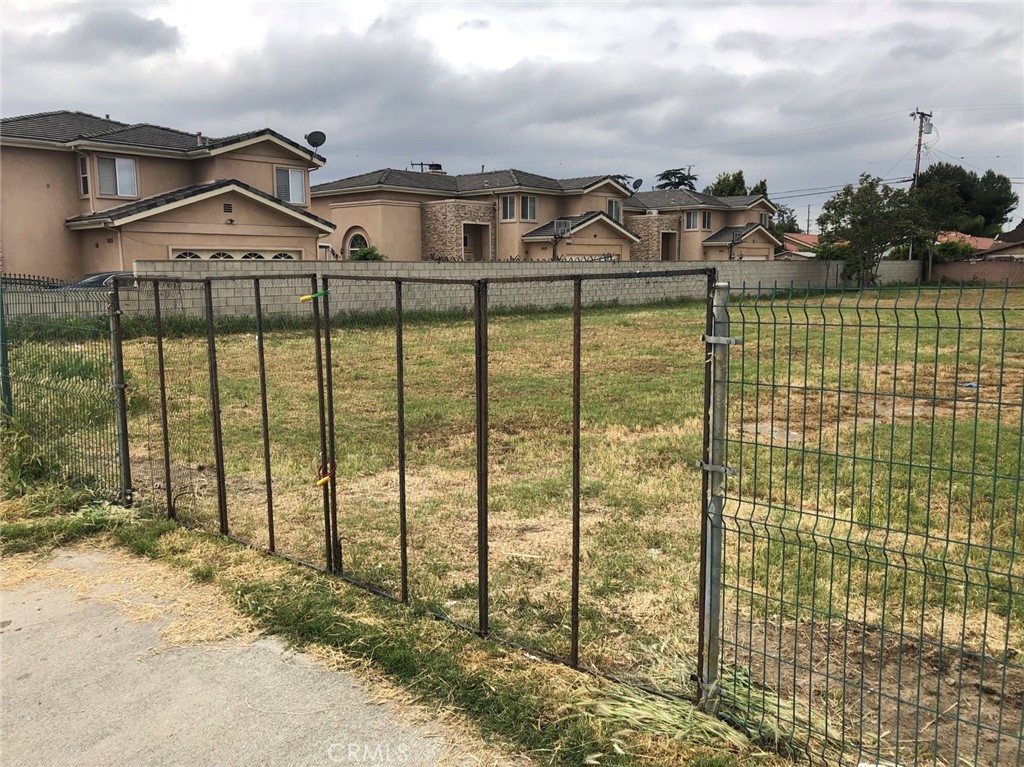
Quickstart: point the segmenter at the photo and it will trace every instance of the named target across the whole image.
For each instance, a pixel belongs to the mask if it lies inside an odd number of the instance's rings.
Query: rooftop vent
[[[429,163],[426,168],[426,172],[431,174],[438,175],[446,175],[446,173],[443,169],[442,165],[438,163]]]

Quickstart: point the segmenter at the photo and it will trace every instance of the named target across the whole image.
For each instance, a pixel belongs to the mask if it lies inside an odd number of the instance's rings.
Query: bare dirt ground
[[[293,652],[276,638],[260,636],[216,586],[195,582],[187,573],[163,564],[94,545],[41,556],[21,555],[6,558],[0,566],[0,657],[2,661],[2,721],[0,745],[4,763],[21,765],[98,764],[207,765],[240,764],[287,765],[364,764],[521,766],[529,763],[485,744],[456,719],[422,707],[383,680],[350,672],[351,664],[328,648],[312,648],[310,653]]]
[[[832,736],[840,737],[844,722],[850,738],[861,732],[860,761],[914,765],[954,766],[954,754],[959,754],[957,767],[1018,763],[1024,754],[1020,737],[1022,704],[1024,700],[1024,672],[1017,651],[1011,649],[1003,659],[930,640],[926,641],[847,623],[787,624],[743,620],[731,623],[725,634],[729,657],[750,668],[752,677],[782,695],[794,697],[798,709],[811,707],[827,714]],[[850,750],[858,750],[853,739],[846,741]],[[946,638],[950,645],[958,638]]]

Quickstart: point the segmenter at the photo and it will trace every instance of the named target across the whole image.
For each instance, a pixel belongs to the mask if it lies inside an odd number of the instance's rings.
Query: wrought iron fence
[[[0,414],[14,420],[20,439],[17,445],[11,442],[8,449],[18,451],[19,472],[27,472],[25,480],[48,480],[88,487],[130,504],[131,490],[127,444],[124,376],[116,351],[119,347],[120,321],[112,306],[110,289],[82,288],[55,280],[21,275],[4,275],[0,277]]]
[[[741,726],[815,761],[846,764],[981,765],[1021,764],[1024,665],[1019,651],[1024,637],[1020,511],[1024,421],[1024,289],[944,287],[821,293],[770,290],[735,299],[715,313],[709,419],[702,682],[705,703]]]

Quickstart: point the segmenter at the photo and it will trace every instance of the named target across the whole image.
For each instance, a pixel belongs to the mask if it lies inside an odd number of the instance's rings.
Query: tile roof
[[[724,196],[716,198],[719,201],[730,207],[738,207],[745,208],[764,198],[764,195],[743,195],[741,196]]]
[[[334,229],[335,224],[312,213],[292,205],[260,190],[235,179],[223,179],[216,181],[188,186],[146,198],[132,201],[126,204],[94,213],[80,215],[66,219],[66,223],[85,223],[95,221],[117,220],[162,207],[172,203],[188,199],[212,191],[229,187],[238,187],[276,205],[283,207],[306,218]]]
[[[668,209],[684,207],[707,206],[718,208],[726,208],[727,204],[712,196],[684,189],[674,189],[670,190],[656,190],[648,192],[638,192],[624,202],[624,207],[631,210]]]
[[[128,124],[81,112],[62,110],[4,118],[0,119],[0,135],[7,137],[33,139],[65,143],[81,136],[125,128]]]
[[[362,188],[370,186],[389,186],[457,194],[478,192],[490,190],[522,188],[546,190],[554,192],[582,191],[610,177],[603,175],[558,179],[515,169],[508,169],[477,173],[453,175],[386,168],[312,186],[312,193],[323,193]]]
[[[599,219],[603,219],[608,223],[632,236],[637,242],[641,238],[626,227],[610,218],[604,211],[591,211],[575,216],[564,216],[553,220],[522,235],[523,240],[555,237],[555,220],[567,221],[571,222],[572,231],[575,231]]]
[[[147,123],[129,124],[80,112],[58,111],[3,118],[0,122],[0,136],[53,142],[62,144],[78,140],[137,148],[154,149],[184,153],[221,147],[265,135],[279,139],[297,150],[323,161],[323,157],[277,132],[267,128],[220,138],[203,137],[199,134]]]
[[[783,236],[785,250],[789,252],[797,252],[815,248],[818,244],[819,235],[804,233],[785,233]]]
[[[995,238],[977,237],[957,231],[941,232],[937,238],[937,242],[951,242],[955,241],[967,243],[976,250],[986,250],[992,247],[996,242]]]
[[[724,227],[715,232],[703,240],[703,243],[707,245],[722,244],[728,244],[739,241],[749,235],[754,229],[763,228],[757,223],[749,223],[742,226],[730,226]]]

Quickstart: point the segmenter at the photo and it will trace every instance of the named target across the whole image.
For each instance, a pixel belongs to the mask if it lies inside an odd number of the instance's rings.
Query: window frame
[[[368,238],[364,233],[357,231],[350,236],[345,246],[345,251],[350,259],[356,250],[370,247],[370,243]],[[357,247],[353,248],[352,243],[356,238],[360,238],[362,240],[363,244]]]
[[[504,222],[513,222],[517,220],[516,214],[517,210],[517,202],[515,194],[501,195],[500,210],[500,220]],[[505,215],[509,213],[512,215]]]
[[[78,153],[77,157],[78,163],[79,185],[80,198],[89,198],[91,189],[90,185],[89,160],[88,155]]]
[[[708,210],[702,212],[701,221],[702,225],[702,229],[706,231],[711,231],[713,227],[712,224],[712,211]]]
[[[762,212],[758,212],[758,224],[766,228],[770,226],[771,217],[771,213]]]
[[[273,178],[274,184],[274,197],[289,204],[302,207],[306,207],[308,203],[307,184],[307,169],[298,166],[280,165],[274,165],[274,174]],[[288,172],[288,184],[289,198],[285,199],[278,196],[278,174],[282,171]],[[294,195],[295,187],[293,184],[293,174],[300,174],[301,182],[300,188],[302,197],[300,201],[294,201]]]
[[[698,214],[701,211],[691,210],[689,211],[684,211],[684,230],[689,231],[696,231],[699,227],[699,218]]]
[[[96,159],[97,177],[97,197],[127,199],[139,199],[139,176],[137,158],[113,155],[98,155]],[[100,170],[100,164],[108,160],[114,162],[114,176],[116,193],[111,194],[103,191]],[[134,193],[130,194],[121,193],[121,181],[122,175],[119,171],[118,166],[119,161],[123,163],[131,163],[132,171],[132,179],[134,186]]]
[[[608,198],[608,214],[610,218],[618,223],[622,224],[622,201],[616,198]]]
[[[520,196],[520,220],[533,222],[537,221],[537,205],[538,199],[537,195],[528,195],[524,194]],[[527,209],[532,206],[532,211]],[[532,216],[527,214],[532,212]]]

